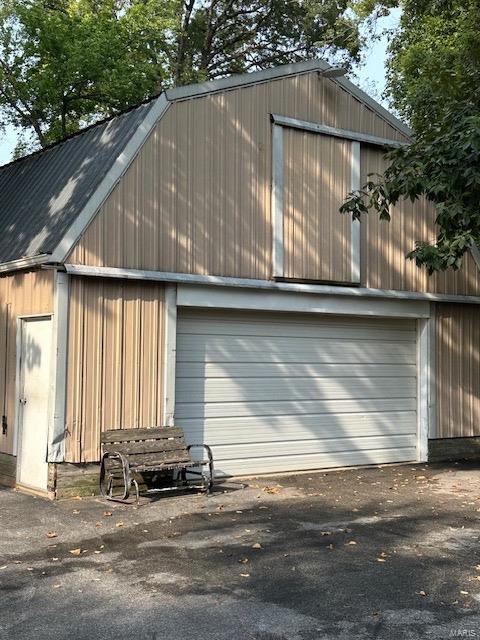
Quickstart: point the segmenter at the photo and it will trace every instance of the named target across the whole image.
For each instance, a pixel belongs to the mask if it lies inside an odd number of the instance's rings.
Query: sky
[[[363,63],[354,69],[355,76],[351,79],[373,97],[388,108],[388,103],[381,97],[385,87],[385,68],[386,50],[388,43],[388,37],[384,36],[370,44],[363,57]],[[16,143],[17,134],[13,127],[8,127],[4,134],[0,136],[0,166],[11,160],[12,153]],[[396,9],[391,12],[390,15],[379,20],[377,26],[377,32],[380,33],[385,29],[389,29],[397,25],[400,17],[400,11]]]

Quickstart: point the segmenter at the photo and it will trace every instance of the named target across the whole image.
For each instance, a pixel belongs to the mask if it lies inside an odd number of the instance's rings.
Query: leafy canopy
[[[407,257],[415,260],[418,266],[425,266],[430,272],[460,267],[465,253],[473,244],[480,244],[480,96],[480,3],[476,0],[409,0],[401,3],[403,10],[400,27],[389,47],[388,76],[388,92],[396,109],[412,125],[414,136],[412,145],[387,152],[390,166],[383,176],[372,176],[359,192],[351,194],[340,210],[358,218],[374,209],[385,220],[390,220],[390,207],[405,197],[415,201],[423,196],[435,206],[438,232],[435,243],[419,242]]]
[[[23,138],[17,150],[17,155],[38,146],[45,146],[104,116],[108,116],[159,93],[168,86],[183,84],[319,56],[327,56],[347,66],[359,57],[362,39],[359,31],[360,19],[348,10],[349,0],[0,0],[0,127],[11,123],[23,131]]]

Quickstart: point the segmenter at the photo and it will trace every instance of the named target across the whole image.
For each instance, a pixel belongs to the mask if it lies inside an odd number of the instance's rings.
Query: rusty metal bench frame
[[[210,493],[212,489],[214,468],[212,452],[209,446],[204,444],[186,444],[183,430],[179,427],[153,427],[134,429],[113,429],[103,432],[101,437],[102,453],[99,482],[101,495],[108,500],[126,502],[129,498],[131,486],[135,488],[137,505],[139,500],[139,488],[137,480],[132,476],[136,473],[172,471],[172,482],[169,486],[147,489],[148,493],[177,490],[198,489]],[[191,449],[202,448],[207,453],[207,460],[192,460]],[[116,497],[113,492],[115,479],[120,479],[123,483],[123,494]],[[200,481],[189,480],[188,475],[196,476]],[[108,468],[109,462],[113,464]]]

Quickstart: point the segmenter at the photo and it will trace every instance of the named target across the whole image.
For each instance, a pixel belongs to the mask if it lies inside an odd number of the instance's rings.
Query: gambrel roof
[[[46,149],[15,161],[0,168],[0,270],[9,270],[47,262],[61,263],[131,162],[170,103],[243,86],[314,71],[327,74],[332,68],[323,61],[313,60],[248,74],[168,90],[159,96],[124,113],[90,127]],[[344,77],[331,78],[405,136],[411,135],[408,127]]]

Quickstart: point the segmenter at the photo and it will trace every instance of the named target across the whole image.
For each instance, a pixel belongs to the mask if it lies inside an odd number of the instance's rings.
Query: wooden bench
[[[183,430],[179,427],[153,427],[134,429],[113,429],[103,432],[101,437],[102,447],[102,454],[99,483],[101,495],[109,500],[124,501],[128,500],[131,486],[135,487],[137,505],[139,498],[139,484],[132,474],[141,474],[147,472],[160,472],[168,478],[168,484],[159,488],[150,488],[147,492],[189,489],[200,489],[210,493],[213,485],[213,457],[209,445],[186,444]],[[191,453],[192,448],[201,448],[207,453],[207,460],[193,460]],[[121,494],[113,495],[119,484],[121,488]],[[193,481],[188,476],[195,477]]]

